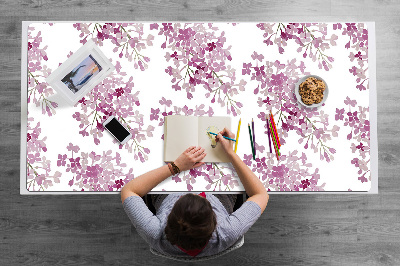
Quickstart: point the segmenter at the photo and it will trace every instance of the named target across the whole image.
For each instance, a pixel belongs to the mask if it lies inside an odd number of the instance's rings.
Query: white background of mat
[[[241,23],[236,26],[236,31],[225,30],[229,43],[236,43],[232,47],[231,52],[234,58],[229,64],[237,71],[241,71],[243,61],[251,61],[251,55],[253,51],[265,51],[263,55],[270,55],[265,60],[279,60],[283,62],[287,58],[295,57],[289,54],[289,48],[284,55],[277,54],[275,46],[266,48],[261,40],[247,41],[251,39],[263,37],[259,33],[255,34],[252,30],[259,31],[255,26],[251,27],[246,23]],[[325,190],[335,191],[350,186],[356,186],[358,190],[369,190],[370,184],[362,184],[357,180],[349,181],[348,176],[356,176],[357,169],[351,165],[344,167],[333,167],[343,163],[348,165],[352,155],[347,145],[332,145],[337,150],[334,163],[330,163],[323,167],[324,163],[319,160],[319,154],[307,153],[307,157],[311,161],[314,156],[321,175],[321,181],[326,182]],[[160,49],[161,42],[156,38],[152,46],[145,49],[146,53],[151,54],[151,58],[161,58],[156,64],[149,64],[149,69],[140,73],[141,79],[134,79],[135,85],[134,89],[140,89],[140,97],[142,104],[146,98],[146,104],[153,106],[157,105],[158,97],[152,98],[154,91],[147,89],[151,87],[156,88],[165,85],[170,86],[170,77],[166,75],[160,75],[155,79],[153,73],[163,73],[167,63],[164,59],[165,51]],[[374,23],[368,23],[369,35],[370,116],[371,128],[371,160],[372,186],[369,193],[377,193],[377,168],[376,100],[375,67],[375,38]],[[21,75],[22,84],[21,140],[21,193],[38,194],[51,194],[55,193],[66,194],[68,193],[55,191],[65,190],[65,184],[57,184],[45,192],[29,192],[25,190],[26,178],[26,139],[26,63],[27,27],[28,23],[24,23],[23,27]],[[40,115],[40,120],[45,133],[48,137],[47,146],[47,156],[55,158],[59,152],[57,147],[65,148],[72,138],[82,139],[78,132],[74,133],[68,130],[70,124],[58,125],[56,129],[52,124],[52,118]],[[43,39],[53,40],[47,51],[50,59],[58,54],[60,63],[66,59],[66,55],[59,55],[61,51],[75,51],[81,46],[78,41],[66,41],[67,36],[61,28],[67,24],[57,23],[58,31],[48,31],[42,30]],[[239,117],[242,117],[242,127],[238,150],[238,154],[248,153],[248,133],[245,129],[251,117],[256,117],[258,109],[247,108],[258,98],[252,94],[245,94],[253,96],[247,98],[242,109],[243,113],[238,117],[232,119],[232,131],[236,132],[236,127]],[[151,159],[145,163],[138,163],[135,177],[162,164],[162,141],[149,141],[148,146],[151,151]],[[328,72],[307,65],[307,71],[324,77],[330,88],[339,86],[340,81],[337,77],[341,74],[348,73],[348,62],[340,62],[339,57],[335,57],[335,64],[343,65],[343,73],[339,73],[338,67]],[[73,112],[79,111],[78,107],[69,107],[58,100],[59,106],[56,117],[77,124],[71,117]],[[169,191],[187,191],[185,182],[177,183],[169,179],[158,186]],[[105,133],[100,145],[96,147],[91,140],[80,142],[81,151],[85,149],[89,151],[94,150],[102,151],[101,145],[105,145],[107,137]],[[333,114],[336,107],[335,102],[336,94],[331,92],[325,107],[327,113]],[[133,161],[133,155],[116,148],[121,154],[124,162]],[[112,48],[107,49],[106,41],[101,50],[109,57],[113,57]],[[202,178],[198,178],[195,189],[204,190],[206,182],[202,183]],[[339,49],[345,45],[338,39],[337,46],[329,48],[330,53],[335,54],[335,49]],[[57,140],[62,142],[55,146],[50,144],[50,136],[57,136]],[[174,99],[187,100],[184,93],[174,93]],[[256,136],[263,136],[263,129],[257,126],[256,119]],[[354,90],[350,96],[356,97],[359,105],[362,97],[357,97],[358,91]],[[120,60],[124,71],[130,67],[124,60]],[[291,139],[289,135],[288,140],[294,141],[292,144],[288,141],[288,145],[298,145],[297,138]],[[267,139],[263,142],[256,139],[258,143],[268,148]],[[156,126],[155,136],[160,135],[162,128]],[[149,114],[145,112],[151,108],[143,108],[142,112],[148,120]],[[226,115],[226,113],[214,108],[216,115]],[[245,90],[252,91],[254,87],[249,82]],[[228,25],[220,23],[215,23],[222,30]],[[271,192],[275,193],[316,193],[314,192]],[[193,106],[197,103],[193,101],[188,101],[188,106]],[[336,170],[335,176],[330,174],[332,167]],[[83,193],[114,193],[112,192],[78,192]],[[56,66],[49,63],[48,66],[55,70]],[[108,136],[112,148],[111,136]],[[236,33],[241,31],[246,35]],[[267,52],[274,50],[273,54]],[[240,31],[240,27],[246,30]],[[352,192],[342,191],[348,193],[358,193]],[[249,43],[253,46],[248,48]],[[157,101],[152,103],[151,100]]]

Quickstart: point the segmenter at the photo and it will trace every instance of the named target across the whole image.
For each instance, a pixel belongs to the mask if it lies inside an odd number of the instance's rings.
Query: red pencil
[[[273,129],[274,128],[278,143],[278,146],[281,147],[280,140],[277,132],[276,125],[274,121],[274,120],[271,110],[270,111],[270,117],[273,125]]]
[[[272,140],[277,159],[278,160],[279,160],[279,156],[280,152],[279,153],[278,145],[276,139],[275,135],[274,137],[274,132],[272,128],[272,124],[270,122],[269,124],[271,131]]]

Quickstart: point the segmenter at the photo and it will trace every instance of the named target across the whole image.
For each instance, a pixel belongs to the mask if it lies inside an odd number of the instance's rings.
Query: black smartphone
[[[125,144],[132,136],[130,132],[113,116],[110,116],[103,124],[103,125],[121,144]]]

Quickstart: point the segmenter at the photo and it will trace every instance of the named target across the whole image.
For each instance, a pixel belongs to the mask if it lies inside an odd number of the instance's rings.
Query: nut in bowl
[[[328,92],[329,92],[327,84],[321,77],[314,75],[307,75],[299,80],[295,85],[295,94],[298,101],[302,106],[309,108],[313,108],[321,106],[326,100],[328,96]]]

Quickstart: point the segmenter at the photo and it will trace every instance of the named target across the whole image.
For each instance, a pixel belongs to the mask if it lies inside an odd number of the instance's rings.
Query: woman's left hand
[[[204,162],[199,162],[206,156],[205,149],[201,147],[199,147],[191,146],[182,153],[174,162],[178,167],[181,171],[185,171],[194,168],[198,167],[204,164]]]

